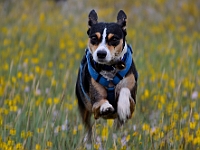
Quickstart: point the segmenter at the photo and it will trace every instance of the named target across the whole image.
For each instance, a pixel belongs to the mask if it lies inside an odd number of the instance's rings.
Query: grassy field
[[[200,150],[200,16],[200,2],[196,0],[148,0],[121,1],[109,0],[105,2],[88,0],[79,1],[75,0],[69,0],[64,3],[56,3],[52,0],[0,0],[0,7],[0,127],[0,150],[66,150],[77,149],[116,150],[120,149],[137,150]],[[77,109],[77,102],[74,91],[75,83],[80,60],[87,45],[88,38],[86,33],[87,29],[88,14],[91,9],[96,9],[99,16],[99,21],[115,21],[117,12],[122,8],[128,15],[127,32],[127,42],[132,45],[134,58],[139,74],[137,101],[136,110],[132,119],[121,129],[117,131],[112,127],[113,121],[100,119],[96,121],[94,127],[95,143],[90,147],[81,142],[85,135],[84,128]]]

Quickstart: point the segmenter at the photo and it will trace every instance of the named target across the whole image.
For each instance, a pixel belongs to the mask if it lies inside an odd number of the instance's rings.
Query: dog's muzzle
[[[99,50],[97,53],[98,60],[99,59],[105,59],[107,55],[107,52],[104,50]]]

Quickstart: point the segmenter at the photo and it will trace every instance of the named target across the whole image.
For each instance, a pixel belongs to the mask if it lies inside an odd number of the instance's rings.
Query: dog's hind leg
[[[92,126],[90,121],[91,115],[92,114],[88,111],[85,111],[83,115],[85,115],[83,117],[83,121],[87,130],[86,136],[84,138],[84,142],[88,142],[91,143],[92,141]]]
[[[92,127],[90,119],[91,119],[91,114],[85,107],[84,103],[82,102],[83,101],[78,99],[78,104],[81,117],[84,124],[86,128],[87,132],[86,137],[85,136],[84,141],[86,141],[90,142],[92,137]]]

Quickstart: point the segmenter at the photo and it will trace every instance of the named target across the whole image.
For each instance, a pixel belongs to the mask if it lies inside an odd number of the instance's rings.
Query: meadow
[[[113,0],[102,1],[82,0],[84,1],[72,0],[57,3],[52,0],[0,0],[0,7],[0,128],[0,149],[5,150],[62,150],[66,149],[123,150],[200,150],[200,16],[200,2],[196,0],[146,0],[121,0],[117,1]],[[91,145],[84,144],[82,141],[85,135],[85,131],[77,107],[77,101],[74,90],[79,64],[87,46],[88,38],[86,33],[87,29],[88,14],[91,9],[98,11],[99,21],[116,21],[117,12],[122,8],[128,16],[127,31],[127,43],[131,44],[133,49],[133,56],[139,75],[136,109],[133,116],[122,129],[117,130],[113,129],[113,120],[96,120],[94,126],[95,143]]]

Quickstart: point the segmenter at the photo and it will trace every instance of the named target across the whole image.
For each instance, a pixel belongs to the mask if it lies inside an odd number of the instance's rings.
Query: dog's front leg
[[[110,104],[106,98],[107,97],[107,93],[104,87],[98,83],[92,78],[91,80],[90,91],[90,95],[92,102],[93,106],[92,104],[92,111],[94,114],[94,118],[97,119],[101,116],[105,116],[108,115],[114,111],[114,109],[112,105]]]
[[[136,85],[135,78],[133,74],[130,74],[121,81],[120,82],[117,86],[116,88],[116,92],[118,97],[118,102],[117,109],[119,121],[123,124],[127,119],[131,118],[133,111],[134,113],[135,106],[135,102],[134,102],[136,91]]]

